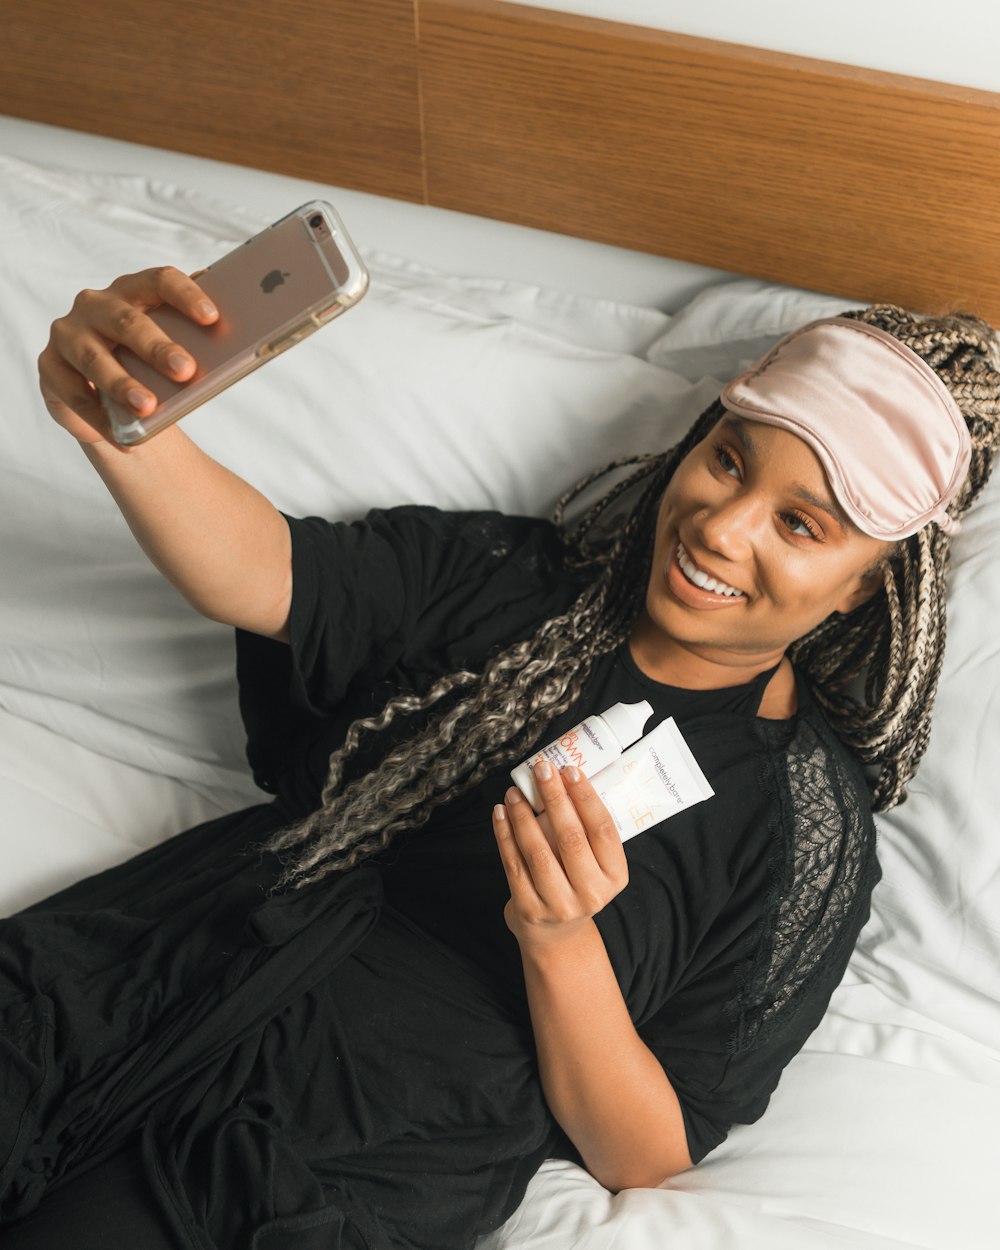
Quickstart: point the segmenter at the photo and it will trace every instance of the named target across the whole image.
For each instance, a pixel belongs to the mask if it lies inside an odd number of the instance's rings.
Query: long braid
[[[559,500],[554,516],[566,541],[566,566],[591,578],[567,612],[545,621],[531,638],[517,642],[489,661],[481,673],[461,671],[443,677],[422,695],[402,694],[391,699],[377,716],[356,720],[331,758],[319,808],[297,824],[278,832],[268,843],[285,867],[279,885],[300,886],[351,866],[388,845],[395,833],[422,825],[436,807],[470,790],[500,764],[514,764],[531,749],[546,726],[577,700],[596,660],[626,640],[644,600],[660,498],[676,467],[725,412],[718,399],[701,415],[683,440],[668,452],[623,458],[588,475]],[[933,524],[895,548],[883,571],[884,591],[846,617],[832,615],[788,649],[790,657],[810,685],[835,731],[861,761],[876,768],[872,805],[879,811],[898,803],[926,748],[945,639],[945,584],[950,542]],[[922,319],[890,304],[844,313],[888,330],[930,363],[948,385],[969,425],[974,450],[969,479],[949,511],[957,517],[971,505],[987,481],[1000,435],[1000,349],[989,325],[971,314],[955,313],[936,319]],[[397,717],[429,710],[430,719],[359,778],[343,781],[364,734],[386,729]],[[598,499],[570,531],[563,521],[565,506],[606,474],[630,466],[639,466]],[[623,515],[614,507],[636,498]]]
[[[832,616],[789,649],[789,656],[809,681],[834,730],[862,762],[876,767],[872,807],[883,811],[899,803],[928,745],[934,700],[943,662],[946,633],[946,584],[951,540],[933,523],[896,547],[884,569],[882,593],[846,617]],[[956,312],[935,318],[921,318],[893,305],[881,304],[843,314],[887,330],[924,359],[945,382],[967,422],[972,442],[972,461],[965,485],[948,510],[955,519],[965,513],[987,483],[1000,441],[1000,347],[992,327],[971,313]],[[858,678],[865,678],[863,698],[850,694]]]

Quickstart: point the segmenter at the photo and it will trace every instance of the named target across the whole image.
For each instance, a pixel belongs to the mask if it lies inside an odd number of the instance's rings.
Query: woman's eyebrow
[[[846,533],[851,532],[852,524],[836,501],[817,494],[802,483],[794,482],[791,486],[797,497],[828,514],[840,527]],[[759,459],[761,454],[760,448],[754,441],[743,423],[731,417],[726,417],[723,423],[740,444],[745,452]]]
[[[828,514],[846,533],[851,525],[846,515],[834,501],[818,496],[803,484],[799,483],[793,483],[792,488],[801,499]]]

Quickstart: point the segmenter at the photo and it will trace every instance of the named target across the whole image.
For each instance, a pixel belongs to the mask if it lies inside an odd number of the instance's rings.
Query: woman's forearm
[[[132,532],[149,559],[198,611],[215,620],[273,637],[286,638],[291,591],[291,542],[287,524],[276,508],[255,489],[207,455],[175,425],[134,448],[123,450],[107,442],[83,444],[84,450],[118,504]]]
[[[662,1067],[636,1033],[594,918],[628,883],[627,857],[614,823],[591,782],[573,766],[557,773],[545,759],[537,761],[533,773],[543,802],[545,827],[516,787],[510,787],[493,812],[494,833],[511,892],[504,916],[519,945],[543,1088],[550,1109],[578,1150],[589,1172],[609,1189],[653,1186],[691,1165],[680,1104]]]
[[[590,1174],[611,1190],[655,1185],[691,1165],[679,1102],[661,1065],[638,1036],[630,1018],[599,931],[592,919],[564,941],[533,947],[522,943],[522,961],[543,1087],[550,1110],[579,1151]]]

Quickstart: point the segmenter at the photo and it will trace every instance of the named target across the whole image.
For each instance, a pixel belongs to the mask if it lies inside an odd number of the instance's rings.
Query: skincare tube
[[[591,779],[597,793],[609,811],[624,841],[714,794],[713,790],[672,718],[668,718],[632,746],[618,759],[612,762]]]
[[[538,760],[546,759],[558,769],[574,764],[586,776],[591,777],[620,756],[625,748],[636,742],[654,709],[646,700],[635,704],[618,703],[601,714],[589,717],[516,767],[509,775],[528,800],[537,814],[545,808],[531,774]]]

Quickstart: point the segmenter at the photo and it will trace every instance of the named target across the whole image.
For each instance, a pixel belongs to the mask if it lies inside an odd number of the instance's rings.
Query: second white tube
[[[668,718],[592,777],[592,784],[609,812],[623,842],[686,808],[713,796],[714,792],[673,719]]]

